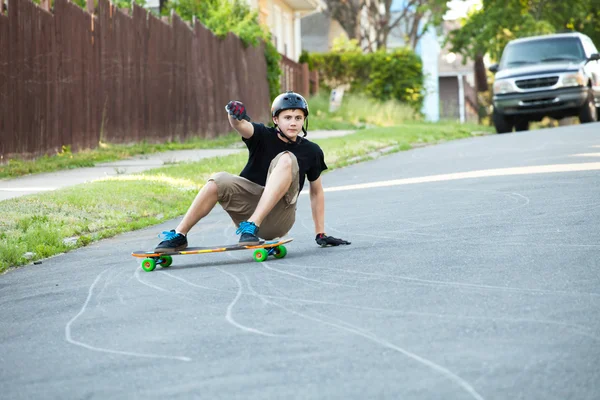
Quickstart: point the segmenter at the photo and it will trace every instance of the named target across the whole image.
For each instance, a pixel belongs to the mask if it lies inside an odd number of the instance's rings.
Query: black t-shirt
[[[297,159],[299,167],[299,190],[302,190],[305,180],[305,175],[310,182],[318,179],[322,171],[327,169],[324,159],[324,154],[320,147],[315,143],[301,137],[297,137],[296,143],[286,143],[278,137],[276,129],[272,127],[267,127],[262,124],[252,123],[254,127],[254,135],[249,139],[242,138],[249,150],[249,157],[246,165],[239,175],[262,186],[265,186],[269,167],[272,160],[280,153],[284,151],[288,151],[295,155]]]

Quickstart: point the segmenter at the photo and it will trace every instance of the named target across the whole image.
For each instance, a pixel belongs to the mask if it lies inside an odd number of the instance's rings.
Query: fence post
[[[306,97],[310,96],[310,74],[309,67],[307,63],[303,63],[301,64],[302,70],[302,94]]]
[[[314,70],[316,71],[313,71],[314,79],[314,90],[315,94],[318,94],[319,92],[319,74],[318,70]]]

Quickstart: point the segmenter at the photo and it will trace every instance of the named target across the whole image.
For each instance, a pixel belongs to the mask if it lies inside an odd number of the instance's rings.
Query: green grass
[[[172,150],[195,149],[226,148],[239,144],[239,135],[235,133],[230,133],[224,136],[213,139],[194,138],[184,142],[171,142],[160,144],[142,143],[129,145],[100,143],[97,149],[81,151],[74,153],[68,147],[64,147],[57,154],[43,156],[33,160],[26,160],[18,158],[10,159],[6,164],[0,164],[0,179],[7,178],[13,178],[25,175],[32,174],[85,167],[93,167],[95,164],[125,159],[135,156],[144,155]]]
[[[173,164],[139,174],[118,176],[42,194],[19,197],[0,202],[0,273],[11,267],[21,266],[37,260],[68,251],[117,234],[158,224],[184,214],[197,192],[212,173],[219,171],[226,171],[237,174],[244,167],[247,157],[245,152],[233,155],[207,159],[193,163]],[[409,149],[414,145],[435,143],[473,136],[473,132],[492,132],[491,128],[475,125],[445,124],[431,124],[419,122],[411,122],[403,125],[360,130],[349,136],[316,140],[325,152],[327,164],[331,170],[372,158],[374,152],[382,149],[391,152]]]
[[[326,92],[314,97],[309,100],[310,111],[309,120],[309,129],[347,129],[378,126],[390,126],[399,125],[407,122],[420,120],[420,118],[411,107],[393,100],[382,102],[376,101],[364,96],[356,95],[345,95],[341,107],[333,113],[329,113],[329,97]]]

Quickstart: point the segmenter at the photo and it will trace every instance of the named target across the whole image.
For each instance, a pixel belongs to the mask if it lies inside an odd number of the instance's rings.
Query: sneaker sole
[[[257,245],[261,243],[261,240],[256,240],[258,241],[244,242],[239,242],[239,245],[244,246],[253,245]]]
[[[183,247],[171,248],[157,248],[153,251],[156,253],[164,253],[177,252],[185,250],[188,246],[187,245]]]

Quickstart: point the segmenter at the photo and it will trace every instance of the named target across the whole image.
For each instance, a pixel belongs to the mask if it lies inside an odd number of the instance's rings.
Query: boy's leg
[[[207,215],[213,209],[217,202],[217,187],[214,181],[210,180],[199,192],[188,209],[183,219],[179,224],[176,229],[169,232],[162,232],[163,239],[155,249],[156,252],[171,252],[184,250],[188,245],[186,236],[190,229],[201,219]]]
[[[209,180],[199,192],[191,205],[187,211],[184,217],[177,227],[176,231],[186,235],[194,225],[207,215],[209,214],[216,204],[218,200],[218,193],[217,186],[213,180]]]
[[[247,222],[253,222],[256,226],[260,226],[269,213],[275,206],[290,190],[292,183],[298,180],[294,179],[294,174],[298,176],[298,166],[296,158],[292,153],[284,152],[279,155],[273,160],[265,187],[258,204],[252,215]]]
[[[299,189],[299,168],[296,156],[289,152],[282,152],[272,160],[269,168],[266,186],[262,192],[257,205],[248,219],[239,223],[240,244],[250,244],[258,242],[259,236],[268,240],[285,235],[293,225],[295,218],[295,206]]]
[[[257,227],[253,224],[246,221],[252,214],[256,208],[264,189],[264,187],[245,178],[223,172],[214,175],[211,179],[213,178],[218,188],[218,201],[223,208],[230,216],[234,223],[238,228],[236,233],[241,234],[240,243],[249,244],[258,244],[260,240],[257,235]],[[249,225],[253,234],[249,238],[247,234]]]
[[[291,230],[295,222],[296,212],[296,204],[289,204],[286,200],[285,195],[276,205],[262,223],[260,227],[260,237],[266,240],[271,240],[283,237]]]

